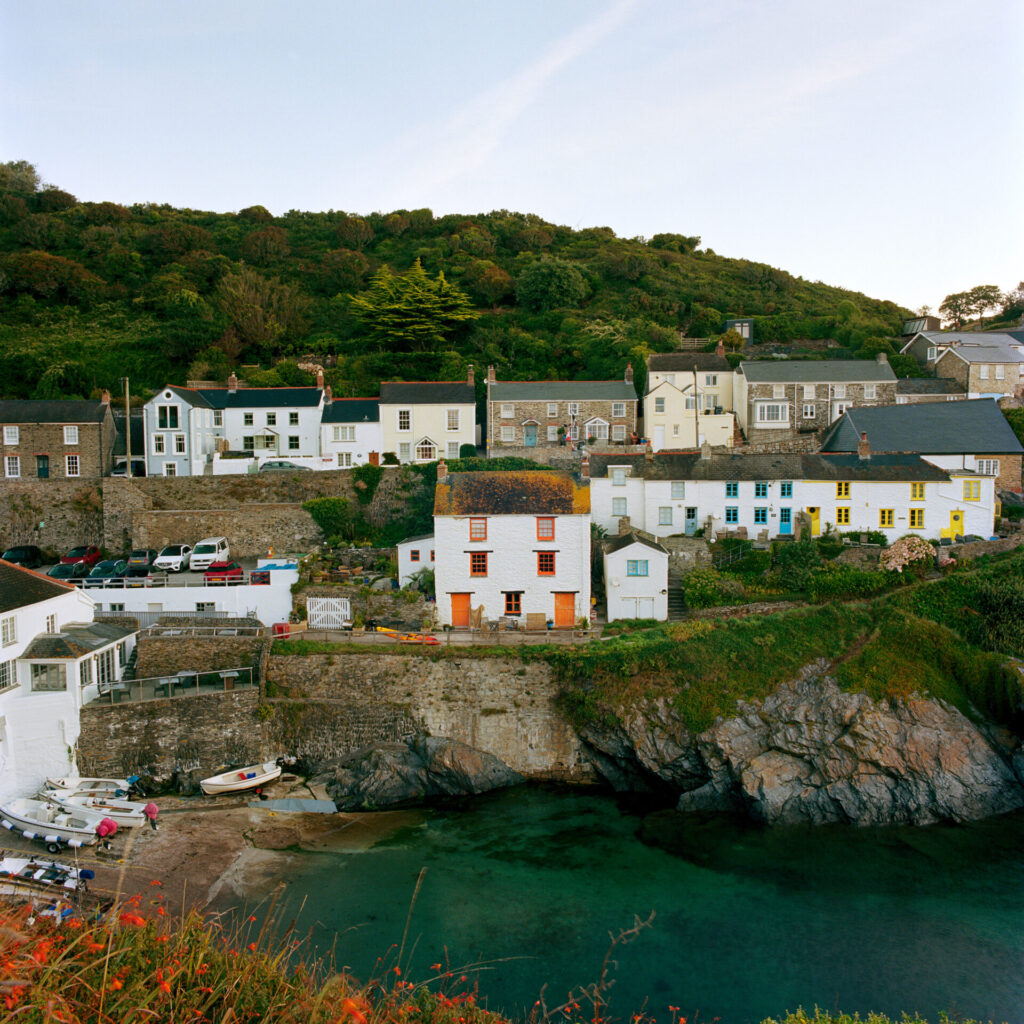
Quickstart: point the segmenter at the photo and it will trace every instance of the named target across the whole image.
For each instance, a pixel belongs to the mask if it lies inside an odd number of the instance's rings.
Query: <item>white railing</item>
[[[134,589],[138,588],[153,589],[223,586],[270,585],[270,570],[254,570],[231,577],[206,579],[205,576],[197,579],[174,577],[166,575],[142,577],[92,578],[88,577],[72,580],[75,585],[83,589]]]

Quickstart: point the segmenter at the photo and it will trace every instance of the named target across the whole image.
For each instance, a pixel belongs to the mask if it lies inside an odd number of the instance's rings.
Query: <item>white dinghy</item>
[[[282,774],[282,767],[272,760],[263,763],[230,770],[203,780],[199,783],[205,795],[215,795],[225,793],[242,792],[262,786],[274,781]]]
[[[72,790],[45,790],[41,796],[71,813],[84,809],[110,819],[121,827],[133,827],[146,824],[147,820],[144,803]]]
[[[70,776],[62,778],[46,778],[46,789],[68,791],[95,796],[107,796],[114,797],[127,795],[137,777],[126,779],[87,777]]]
[[[98,837],[97,830],[106,815],[84,808],[69,811],[51,802],[19,798],[0,807],[0,824],[10,830],[18,832],[26,838],[45,842],[50,852],[57,852],[62,845],[78,847],[95,843]]]

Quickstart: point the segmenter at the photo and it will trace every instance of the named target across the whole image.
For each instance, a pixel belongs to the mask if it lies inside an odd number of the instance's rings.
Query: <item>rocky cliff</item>
[[[865,825],[974,820],[1024,806],[1024,788],[1012,769],[1013,750],[994,744],[973,721],[945,702],[913,696],[903,701],[874,701],[865,694],[842,692],[823,664],[815,664],[762,701],[740,702],[737,716],[719,720],[700,735],[692,735],[667,699],[643,702],[620,715],[615,725],[589,725],[580,731],[597,770],[617,789],[661,788],[679,791],[679,810],[740,809],[769,824],[844,822]]]

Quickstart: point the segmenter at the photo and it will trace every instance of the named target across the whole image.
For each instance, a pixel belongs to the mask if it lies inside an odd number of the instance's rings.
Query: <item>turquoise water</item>
[[[654,926],[618,952],[611,1013],[623,1019],[643,1005],[662,1024],[669,1024],[670,1003],[693,1021],[741,1024],[801,1006],[852,1011],[916,1011],[935,1018],[939,1010],[989,1020],[1024,1023],[1024,813],[965,827],[876,830],[838,828],[764,830],[723,817],[695,817],[663,812],[646,817],[601,793],[532,787],[498,793],[423,812],[421,823],[401,830],[362,854],[303,854],[283,878],[286,913],[360,978],[370,977],[401,937],[418,874],[427,869],[412,915],[403,976],[425,978],[433,962],[490,963],[474,975],[488,1007],[514,1013],[532,1005],[545,982],[549,1004],[575,985],[596,980],[609,935],[655,910]]]

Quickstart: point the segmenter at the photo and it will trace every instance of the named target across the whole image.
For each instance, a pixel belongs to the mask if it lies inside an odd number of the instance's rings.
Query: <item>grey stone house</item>
[[[505,448],[558,447],[569,437],[573,442],[586,442],[592,439],[595,444],[627,443],[637,430],[637,396],[634,385],[632,367],[628,364],[622,381],[497,381],[492,366],[488,368],[487,387],[487,454]]]
[[[28,478],[34,479],[99,478],[111,471],[117,431],[110,407],[110,395],[105,391],[101,400],[0,400],[0,435],[3,477],[7,479]]]

